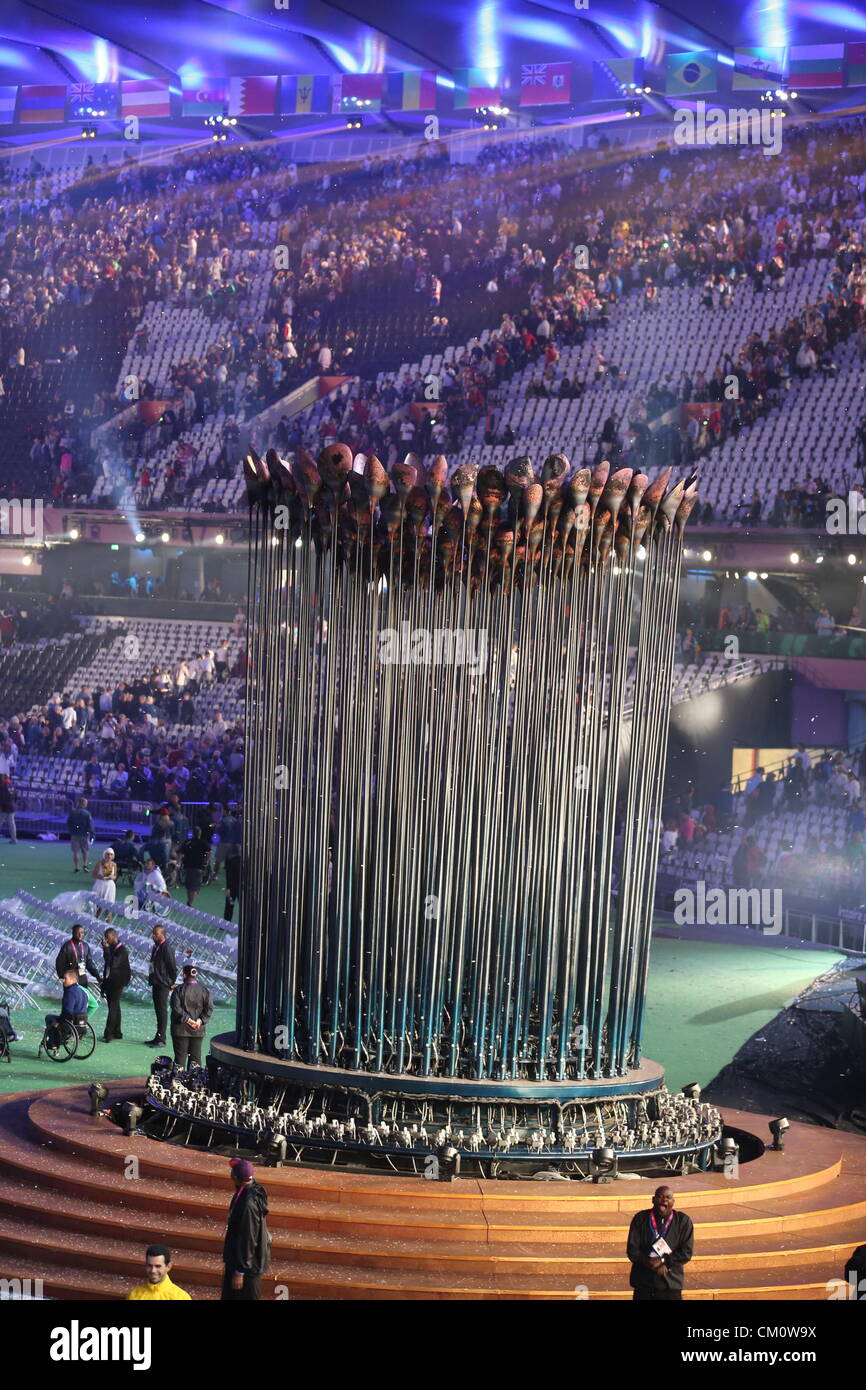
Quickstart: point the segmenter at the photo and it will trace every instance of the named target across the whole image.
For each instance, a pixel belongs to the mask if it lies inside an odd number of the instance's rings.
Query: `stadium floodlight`
[[[78,540],[80,537],[80,532],[78,527],[72,527],[69,532],[69,536],[71,540]]]
[[[171,536],[169,531],[163,531],[160,537],[161,541],[166,544],[170,542]]]
[[[798,96],[798,91],[792,91],[788,94],[792,100],[796,100]]]
[[[768,576],[768,572],[761,572],[760,575],[761,580],[767,580]]]
[[[792,565],[797,565],[800,561],[800,556],[798,552],[792,551],[790,554],[789,558]]]
[[[847,557],[847,561],[849,565],[853,565],[857,563],[857,558],[855,554],[849,553]]]
[[[215,539],[215,543],[218,545],[223,545],[225,541],[225,536],[222,532],[216,534]]]
[[[32,556],[29,554],[24,554],[22,557],[22,564],[26,567],[30,567],[32,564]]]
[[[702,553],[702,559],[706,562],[710,562],[713,558],[713,553],[710,549],[705,549]]]
[[[135,538],[136,543],[140,545],[144,543],[145,539],[145,535],[143,531],[139,530],[135,534],[134,540]]]
[[[824,557],[823,553],[816,554],[816,564],[820,564],[824,562]]]
[[[757,572],[753,571],[748,571],[746,577],[749,580],[756,580],[758,576],[757,577]]]

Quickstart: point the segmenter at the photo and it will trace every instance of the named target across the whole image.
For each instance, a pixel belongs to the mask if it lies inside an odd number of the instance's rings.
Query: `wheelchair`
[[[40,1059],[43,1052],[51,1061],[65,1062],[77,1057],[83,1060],[91,1056],[96,1046],[96,1034],[88,1018],[76,1024],[67,1018],[60,1017],[56,1023],[46,1024],[37,1055]]]

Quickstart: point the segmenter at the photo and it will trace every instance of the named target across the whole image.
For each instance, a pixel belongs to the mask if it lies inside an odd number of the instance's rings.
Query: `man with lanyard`
[[[627,1242],[627,1255],[632,1265],[630,1281],[635,1301],[678,1301],[682,1299],[683,1267],[693,1256],[693,1223],[685,1213],[676,1211],[674,1193],[669,1186],[661,1186],[654,1192],[652,1208],[636,1213],[632,1219]]]
[[[86,988],[88,971],[97,980],[101,980],[102,972],[94,962],[89,946],[84,941],[84,927],[77,923],[73,928],[71,938],[62,945],[55,961],[55,970],[61,980],[67,971],[72,970],[76,973],[76,982]]]

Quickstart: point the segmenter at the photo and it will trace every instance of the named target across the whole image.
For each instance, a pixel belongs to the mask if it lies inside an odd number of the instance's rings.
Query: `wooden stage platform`
[[[384,1300],[628,1300],[631,1296],[624,1247],[630,1216],[648,1205],[655,1181],[639,1180],[602,1185],[465,1179],[453,1184],[293,1166],[277,1169],[260,1166],[256,1173],[269,1192],[274,1263],[263,1282],[264,1298]],[[174,1280],[199,1300],[219,1297],[223,1227],[231,1190],[227,1158],[138,1137],[129,1140],[105,1118],[91,1118],[85,1086],[0,1097],[0,1246],[4,1278],[42,1278],[45,1296],[67,1299],[117,1299],[142,1278],[145,1246],[164,1242],[174,1251]],[[866,1241],[866,1138],[792,1122],[785,1149],[741,1166],[738,1180],[703,1173],[672,1181],[678,1203],[696,1222],[695,1258],[687,1269],[685,1298],[697,1300],[827,1300],[827,1281],[841,1277],[853,1247]],[[726,1111],[726,1122],[769,1141],[765,1118]],[[140,1092],[144,1083],[126,1080],[110,1086],[110,1100]]]

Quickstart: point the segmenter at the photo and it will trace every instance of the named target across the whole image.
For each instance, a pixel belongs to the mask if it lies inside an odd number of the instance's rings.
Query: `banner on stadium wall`
[[[789,55],[789,81],[792,89],[842,88],[843,82],[844,45],[840,43],[796,46],[791,47]]]
[[[228,83],[220,79],[204,80],[207,85],[197,88],[182,88],[182,116],[187,117],[200,117],[204,118],[223,114],[228,104]]]
[[[385,110],[413,111],[435,110],[437,98],[437,74],[435,70],[414,70],[403,72],[385,74],[385,84],[382,105]]]
[[[303,114],[328,114],[331,109],[331,79],[329,75],[290,75],[281,77],[281,115]]]
[[[169,84],[167,80],[156,79],[122,81],[121,86],[121,116],[125,118],[131,116],[142,118],[162,118],[169,117],[171,113]]]
[[[520,95],[520,106],[528,106],[567,104],[571,102],[572,70],[572,62],[547,62],[532,64],[524,64],[521,68]]]
[[[715,92],[717,88],[717,57],[714,52],[704,50],[692,52],[670,54],[665,57],[666,82],[666,95],[684,95],[700,93]]]
[[[67,118],[71,120],[91,117],[97,115],[114,118],[118,115],[119,103],[119,84],[115,82],[101,83],[80,82],[67,86]]]
[[[344,73],[332,78],[332,112],[352,113],[363,109],[369,112],[377,112],[381,111],[385,82],[385,73],[374,73],[358,74]]]
[[[737,48],[734,51],[734,69],[731,87],[735,90],[760,90],[777,87],[783,82],[785,73],[785,49],[781,47],[764,47]]]
[[[644,61],[641,57],[595,61],[592,66],[592,100],[621,99],[629,95],[629,84],[639,87],[644,85]]]
[[[497,106],[501,105],[501,87],[498,71],[477,67],[466,69],[459,69],[454,72],[455,85],[453,95],[453,109],[461,109]]]
[[[847,78],[849,86],[861,86],[866,85],[866,42],[861,41],[847,44]]]

